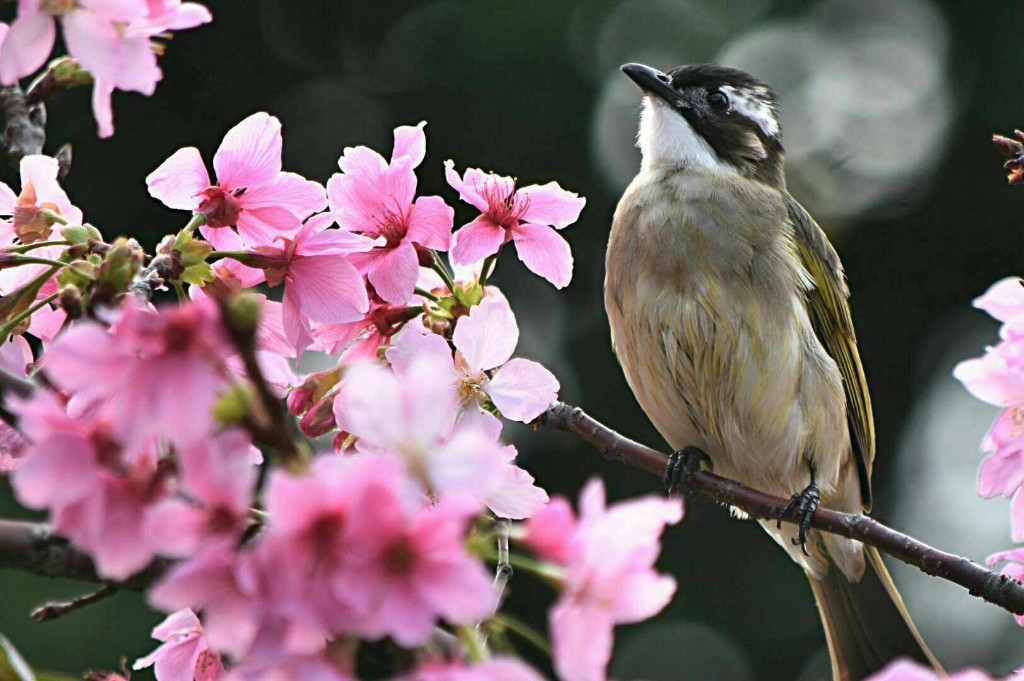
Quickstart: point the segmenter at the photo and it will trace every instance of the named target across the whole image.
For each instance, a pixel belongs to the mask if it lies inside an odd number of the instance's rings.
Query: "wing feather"
[[[858,468],[864,509],[870,510],[872,498],[870,480],[875,451],[875,435],[871,403],[866,378],[859,354],[848,301],[849,293],[841,263],[837,254],[824,233],[804,208],[794,198],[785,194],[786,205],[797,236],[796,245],[806,270],[814,281],[814,287],[807,295],[807,305],[812,323],[819,341],[836,363],[842,376],[847,403],[847,418],[853,452]]]

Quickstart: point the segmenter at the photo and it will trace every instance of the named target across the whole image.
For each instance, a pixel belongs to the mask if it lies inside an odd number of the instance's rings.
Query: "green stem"
[[[471,662],[476,663],[486,661],[490,656],[485,643],[476,627],[471,625],[463,625],[458,628],[459,637],[466,649],[467,656]]]
[[[206,222],[206,216],[202,213],[195,213],[183,229],[186,230],[194,230],[194,229],[204,225]]]
[[[419,287],[416,287],[414,291],[418,295],[432,301],[436,303],[440,302],[440,298],[432,293],[426,290]]]
[[[504,613],[495,615],[493,619],[495,624],[515,634],[547,655],[551,657],[552,651],[550,644],[544,636],[540,632],[524,622],[510,615]]]
[[[243,251],[223,251],[217,250],[211,252],[206,258],[208,262],[213,262],[220,259],[229,258],[245,262],[244,261],[248,254]]]
[[[452,274],[449,271],[447,267],[443,262],[437,252],[432,251],[434,262],[432,268],[439,274],[451,293],[455,293],[455,285]]]
[[[67,241],[44,241],[18,246],[12,247],[8,250],[15,253],[23,253],[40,248],[52,246],[67,246],[71,243]]]
[[[38,301],[0,327],[0,338],[6,340],[13,330],[22,322],[44,306],[51,302],[59,297],[59,293],[56,292]]]
[[[556,584],[560,584],[564,578],[564,571],[560,568],[552,564],[540,561],[513,553],[508,554],[508,561],[515,569],[524,571],[535,575],[549,582]]]
[[[49,265],[60,268],[66,267],[68,263],[46,258],[16,254],[14,261],[17,264],[14,266],[29,264],[40,264]]]
[[[481,287],[485,286],[488,279],[491,273],[492,268],[496,261],[497,253],[485,258],[482,267],[479,282]]]
[[[188,301],[188,297],[181,283],[179,282],[173,282],[173,286],[176,292],[177,298],[180,303],[184,303]]]

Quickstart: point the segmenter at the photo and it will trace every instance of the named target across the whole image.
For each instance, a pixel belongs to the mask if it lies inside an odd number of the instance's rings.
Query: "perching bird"
[[[836,681],[858,681],[902,654],[937,665],[916,630],[877,551],[853,540],[808,529],[816,505],[853,513],[869,510],[875,441],[871,404],[855,338],[842,264],[824,232],[786,189],[781,132],[773,89],[741,70],[706,64],[679,67],[666,74],[641,64],[627,64],[621,68],[645,93],[639,131],[642,166],[617,206],[607,252],[605,298],[614,349],[636,398],[657,429],[674,449],[697,448],[707,455],[716,473],[792,501],[788,508],[797,524],[761,523],[808,575],[823,621]]]

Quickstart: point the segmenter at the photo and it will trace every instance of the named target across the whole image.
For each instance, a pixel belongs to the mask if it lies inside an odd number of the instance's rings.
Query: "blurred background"
[[[458,200],[443,181],[443,160],[517,176],[524,185],[554,179],[589,199],[580,222],[564,232],[575,252],[573,285],[559,293],[508,257],[493,280],[510,296],[523,329],[519,353],[551,366],[563,383],[562,397],[636,439],[664,448],[631,395],[611,352],[602,299],[605,245],[616,200],[639,166],[634,142],[640,95],[617,66],[632,60],[667,69],[685,62],[714,61],[744,68],[774,85],[780,95],[790,189],[828,231],[846,265],[859,341],[873,396],[879,438],[874,516],[927,542],[977,560],[1010,546],[1008,501],[983,501],[973,493],[979,442],[996,411],[969,396],[949,375],[954,364],[995,341],[997,326],[969,303],[1001,276],[1023,273],[1024,190],[1007,187],[989,135],[1024,125],[1023,5],[986,6],[949,0],[524,0],[486,3],[461,0],[374,3],[319,0],[206,1],[216,16],[211,25],[174,37],[162,62],[166,74],[153,99],[116,94],[116,137],[97,140],[86,91],[69,92],[50,105],[49,150],[71,141],[76,157],[66,184],[71,197],[106,235],[133,234],[150,246],[184,219],[148,197],[142,178],[177,148],[196,144],[208,160],[226,130],[251,112],[266,109],[284,121],[285,167],[324,182],[345,146],[363,144],[389,151],[393,126],[427,120],[428,157],[419,172],[421,192]],[[662,617],[618,630],[612,675],[623,679],[728,681],[828,679],[824,639],[805,578],[755,524],[731,519],[725,510],[702,500],[691,504],[684,522],[666,532],[660,568],[678,576],[678,594]],[[83,592],[84,586],[0,571],[0,628],[35,665],[74,672],[129,661],[153,649],[147,631],[161,619],[137,594],[123,594],[54,623],[34,624],[27,614],[42,601]],[[897,564],[893,573],[922,632],[950,669],[975,664],[1003,674],[1024,662],[1024,636],[1008,615],[953,586]],[[588,476],[604,476],[613,500],[660,490],[659,480],[601,458],[569,436],[512,429],[523,463],[550,492],[574,495]],[[551,593],[522,574],[513,580],[510,608],[540,627]],[[19,514],[0,482],[0,515]],[[459,204],[455,224],[470,220],[468,205]]]

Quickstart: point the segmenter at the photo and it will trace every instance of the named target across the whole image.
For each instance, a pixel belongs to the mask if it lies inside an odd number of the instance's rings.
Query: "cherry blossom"
[[[652,617],[664,608],[675,592],[676,584],[672,577],[656,573],[652,567],[660,551],[659,538],[665,525],[677,523],[683,515],[680,501],[650,497],[620,503],[606,509],[603,483],[596,479],[588,483],[580,495],[580,515],[578,523],[570,522],[564,503],[552,503],[528,521],[526,541],[548,559],[557,559],[565,574],[562,595],[549,614],[555,669],[564,681],[603,681],[612,650],[612,631],[615,624],[636,622]]]
[[[43,211],[50,211],[72,223],[81,223],[83,219],[82,211],[74,206],[58,183],[59,167],[56,159],[41,155],[27,155],[20,161],[21,193],[16,195],[6,184],[0,183],[0,215],[11,216],[11,220],[0,221],[0,242],[4,245],[11,243],[16,238],[26,244],[48,240],[54,221],[46,216]]]
[[[162,555],[179,558],[194,554],[204,542],[221,541],[233,546],[244,531],[257,473],[252,461],[260,454],[252,445],[248,436],[240,431],[230,431],[214,438],[200,440],[178,451],[178,465],[180,469],[180,489],[184,496],[169,498],[156,505],[147,515],[146,536]]]
[[[376,152],[366,147],[348,148],[338,162],[343,173],[333,175],[327,185],[330,208],[342,228],[362,233],[373,238],[383,237],[385,243],[360,257],[359,262],[379,296],[388,303],[405,304],[412,298],[418,275],[421,254],[428,255],[423,249],[446,251],[450,245],[454,211],[438,196],[415,198],[417,183],[415,171],[425,157],[426,139],[423,130],[425,122],[415,126],[398,127],[394,133],[395,143],[390,163]]]
[[[445,162],[446,180],[459,194],[462,199],[479,210],[481,215],[455,232],[452,260],[458,264],[473,263],[498,252],[505,243],[513,242],[518,256],[529,269],[559,288],[565,287],[571,279],[573,261],[568,243],[555,231],[573,224],[578,218],[587,200],[563,189],[555,182],[518,188],[515,179],[469,168],[461,178],[454,168],[454,161]]]
[[[212,184],[198,149],[191,147],[179,149],[146,178],[150,194],[169,207],[203,214],[205,218],[201,233],[221,250],[238,250],[239,242],[233,238],[229,228],[236,228],[244,246],[273,245],[277,236],[289,236],[298,231],[303,220],[327,206],[323,187],[296,174],[282,171],[282,147],[281,124],[277,118],[261,112],[250,116],[229,130],[213,158],[218,183]]]
[[[155,435],[185,446],[208,434],[212,427],[212,407],[225,378],[220,368],[223,358],[230,354],[218,308],[211,300],[196,300],[184,305],[152,311],[130,306],[124,307],[121,316],[109,331],[94,323],[80,323],[53,342],[45,357],[46,372],[59,387],[73,392],[81,399],[97,402],[98,415],[112,424],[120,441],[129,448]]]
[[[456,350],[453,358],[446,342],[439,335],[421,335],[410,331],[401,335],[393,348],[386,353],[388,358],[400,373],[410,361],[428,353],[446,366],[444,374],[451,376],[461,404],[478,411],[490,400],[506,418],[527,423],[538,417],[557,397],[559,383],[553,374],[538,363],[520,358],[510,359],[519,340],[519,329],[507,300],[500,296],[488,296],[457,321],[452,340]]]
[[[361,320],[370,307],[363,278],[350,261],[349,256],[370,250],[374,245],[373,241],[360,235],[338,229],[327,229],[324,222],[311,219],[292,237],[278,236],[273,244],[257,246],[245,255],[242,261],[264,270],[268,282],[272,287],[287,282],[283,299],[283,330],[296,351],[301,353],[312,341],[310,334],[314,324],[342,324]]]
[[[139,92],[147,96],[152,95],[163,74],[157,64],[157,50],[152,41],[173,31],[191,28],[210,22],[212,17],[207,9],[199,4],[177,0],[93,0],[86,3],[19,0],[18,15],[0,45],[0,83],[10,85],[40,68],[51,53],[56,36],[55,19],[60,18],[68,51],[95,79],[93,106],[101,138],[113,134],[111,96],[114,89]]]
[[[490,576],[480,563],[466,554],[463,544],[465,531],[471,519],[479,513],[480,507],[475,501],[462,497],[444,496],[432,506],[410,510],[393,487],[380,484],[361,488],[358,501],[352,506],[350,520],[346,526],[347,564],[344,571],[345,598],[359,613],[356,626],[359,633],[372,638],[389,635],[402,645],[413,646],[425,643],[437,619],[442,618],[454,624],[470,623],[481,619],[492,612],[494,599]]]
[[[225,670],[219,655],[208,647],[201,624],[195,613],[188,609],[183,609],[172,614],[153,629],[152,636],[164,643],[149,655],[135,661],[133,669],[138,670],[153,666],[158,681],[212,681],[225,675]]]

